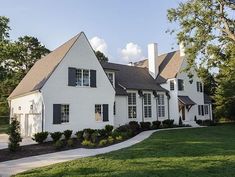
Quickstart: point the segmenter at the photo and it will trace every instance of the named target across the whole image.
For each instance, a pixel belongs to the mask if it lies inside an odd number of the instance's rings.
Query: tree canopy
[[[100,62],[108,62],[108,57],[105,56],[104,53],[103,53],[99,51],[95,51],[96,56]]]

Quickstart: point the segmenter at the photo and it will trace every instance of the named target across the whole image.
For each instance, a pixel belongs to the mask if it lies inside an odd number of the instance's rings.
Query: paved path
[[[0,149],[4,149],[8,147],[8,137],[10,137],[6,134],[0,134]],[[31,138],[23,138],[22,142],[20,144],[22,147],[24,145],[35,144],[35,140],[34,142]]]
[[[169,130],[178,129],[186,129],[184,128],[170,128],[172,129],[167,129],[155,130],[145,131],[130,139],[123,142],[106,147],[103,148],[93,149],[78,148],[78,149],[64,151],[53,153],[42,155],[29,157],[16,160],[14,160],[3,162],[0,163],[0,177],[6,177],[25,171],[39,167],[50,165],[56,163],[58,163],[72,160],[85,157],[93,156],[106,153],[124,148],[131,146],[140,142],[147,138],[153,133],[157,131]],[[186,127],[189,128],[193,128],[191,127]]]

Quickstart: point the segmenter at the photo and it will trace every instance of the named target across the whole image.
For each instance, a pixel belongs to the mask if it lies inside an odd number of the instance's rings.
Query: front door
[[[186,121],[185,120],[185,106],[182,106],[182,120]]]

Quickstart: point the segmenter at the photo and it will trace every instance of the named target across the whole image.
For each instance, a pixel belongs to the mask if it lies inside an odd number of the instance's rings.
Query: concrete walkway
[[[10,137],[6,134],[0,134],[0,149],[3,149],[8,148],[8,137]],[[25,145],[34,144],[37,142],[33,141],[30,137],[26,138],[23,138],[21,143],[20,144],[21,146]]]
[[[178,129],[184,129],[187,127],[182,128],[177,128],[165,129],[155,130],[145,131],[130,139],[123,142],[106,147],[103,148],[93,149],[78,148],[78,149],[64,151],[53,153],[42,155],[29,157],[16,160],[14,160],[3,162],[0,163],[0,177],[6,177],[25,171],[39,167],[41,167],[53,164],[72,160],[85,157],[93,156],[106,153],[124,148],[129,147],[142,141],[147,138],[153,133],[157,131],[171,130]],[[186,128],[194,128],[192,127],[188,127]]]

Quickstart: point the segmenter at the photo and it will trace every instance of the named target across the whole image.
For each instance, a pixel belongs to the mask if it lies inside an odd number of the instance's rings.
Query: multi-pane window
[[[204,106],[202,105],[198,105],[198,114],[204,116]]]
[[[61,123],[64,123],[69,122],[69,105],[61,105]]]
[[[202,83],[201,82],[197,82],[197,91],[199,92],[203,92]]]
[[[204,105],[204,109],[205,115],[208,115],[209,111],[208,105]]]
[[[136,110],[137,112],[136,103],[136,93],[128,93],[128,118],[136,118],[137,116]]]
[[[172,79],[170,82],[170,89],[171,91],[174,90],[174,81]]]
[[[178,79],[178,89],[179,91],[183,91],[184,89],[184,81],[182,79]]]
[[[159,94],[158,97],[158,117],[165,117],[165,107],[164,94]]]
[[[145,93],[144,96],[144,117],[147,118],[151,118],[152,116],[152,111],[151,98],[151,94],[149,93]]]
[[[102,121],[102,116],[103,114],[102,111],[103,113],[102,109],[102,105],[98,104],[96,104],[95,107],[95,120],[98,121]]]
[[[114,74],[110,72],[106,72],[106,74],[112,85],[114,85]]]
[[[79,86],[90,86],[90,72],[89,70],[81,69],[76,69],[76,85]]]

